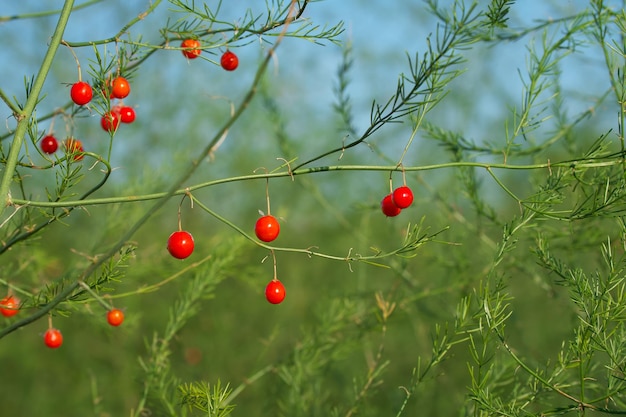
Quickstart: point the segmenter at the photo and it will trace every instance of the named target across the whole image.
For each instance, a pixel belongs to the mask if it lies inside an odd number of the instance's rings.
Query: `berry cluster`
[[[195,248],[195,244],[194,239],[191,233],[182,229],[181,224],[181,214],[179,205],[178,218],[178,230],[171,233],[167,241],[167,249],[171,256],[177,259],[186,259],[192,254]],[[260,241],[267,243],[274,241],[278,236],[280,232],[280,225],[277,219],[272,214],[263,215],[256,221],[254,229],[255,234]],[[267,301],[272,304],[280,304],[285,298],[286,294],[284,286],[276,277],[276,258],[273,250],[270,250],[274,259],[274,277],[266,286],[265,293]],[[267,194],[268,210],[269,213],[269,194]]]
[[[112,107],[110,111],[104,113],[101,118],[101,125],[102,129],[108,132],[112,132],[116,131],[121,123],[129,124],[135,121],[136,115],[135,111],[132,107],[124,105],[123,102]],[[111,81],[109,85],[110,89],[110,94],[109,98],[122,100],[130,94],[130,85],[126,79],[118,76]]]
[[[177,230],[170,235],[167,241],[167,250],[175,259],[186,259],[193,253],[195,246],[194,238],[190,232],[182,230]],[[255,225],[255,233],[259,240],[267,243],[273,241],[278,237],[280,230],[280,226],[278,220],[273,216],[268,214],[263,216],[258,219]],[[265,292],[267,301],[273,304],[280,304],[284,299],[286,294],[284,286],[278,279],[274,278],[267,286]]]
[[[0,300],[0,313],[5,317],[12,317],[19,313],[21,301],[15,295],[9,294]],[[48,348],[57,348],[61,346],[63,342],[63,336],[60,330],[52,327],[50,318],[49,327],[43,335],[44,343]],[[97,294],[93,294],[107,309],[107,316],[106,316],[108,324],[116,327],[121,325],[124,320],[124,314],[122,310],[108,306]]]
[[[111,107],[111,110],[104,113],[101,118],[101,125],[102,129],[108,132],[116,131],[120,123],[133,123],[137,117],[134,108],[126,105],[121,102]],[[103,89],[103,96],[107,98],[107,91],[109,99],[116,99],[121,100],[127,97],[130,93],[130,84],[126,78],[119,76],[107,83],[107,87]],[[90,103],[93,97],[93,90],[90,84],[81,80],[73,84],[70,90],[70,98],[77,106],[84,106]],[[66,139],[63,143],[66,154],[72,157],[74,162],[83,159],[84,148],[82,142],[72,137]],[[46,154],[51,155],[57,152],[59,148],[59,142],[53,133],[48,133],[40,140],[40,149]]]
[[[128,124],[135,122],[136,116],[134,108],[126,105],[122,101],[111,108],[101,116],[100,124],[102,129],[107,132],[115,132],[121,123]],[[103,88],[103,95],[113,99],[122,100],[130,95],[131,87],[127,79],[121,76],[117,76],[105,84]],[[70,90],[70,97],[77,106],[84,106],[90,103],[94,96],[93,87],[88,83],[81,80],[79,75],[79,81],[73,84]],[[195,39],[186,39],[181,42],[182,54],[188,59],[194,59],[199,57],[202,52],[200,40]],[[84,149],[80,140],[69,138],[64,142],[66,153],[73,155],[73,161],[81,160]],[[227,49],[222,55],[220,61],[222,68],[228,71],[234,71],[239,65],[238,55]],[[42,152],[52,156],[59,148],[58,139],[51,133],[42,138],[40,145]]]
[[[182,41],[181,48],[183,48],[182,53],[186,58],[190,60],[198,58],[202,54],[201,44],[198,39],[193,39],[189,38]],[[233,71],[237,68],[239,64],[239,60],[236,54],[230,51],[231,50],[226,50],[221,57],[220,62],[221,67],[228,71]]]
[[[412,191],[408,186],[404,185],[397,188],[392,192],[383,198],[381,205],[382,210],[385,215],[389,217],[394,217],[400,214],[402,210],[410,207],[414,199]],[[167,249],[174,258],[181,259],[185,259],[193,253],[195,245],[193,237],[190,232],[182,230],[180,223],[180,207],[179,210],[179,229],[171,234],[167,241]],[[280,225],[277,219],[273,215],[269,214],[269,193],[266,189],[266,194],[268,209],[268,214],[263,214],[255,223],[254,231],[257,238],[261,241],[267,243],[274,241],[278,236],[280,232]],[[276,260],[274,251],[270,248],[274,262],[274,277],[267,285],[265,289],[265,295],[268,302],[272,304],[279,304],[285,299],[286,293],[284,285],[276,278]]]
[[[394,217],[400,214],[402,210],[409,207],[413,201],[413,194],[411,189],[408,186],[404,185],[397,188],[391,193],[384,197],[381,202],[381,209],[384,214],[389,217]]]
[[[44,334],[43,339],[46,346],[53,349],[58,348],[62,345],[63,341],[63,336],[60,330],[55,328],[50,325],[48,329]],[[123,323],[124,319],[124,314],[122,310],[116,308],[112,308],[108,311],[106,316],[108,324],[115,327],[119,326]]]
[[[131,91],[130,83],[125,77],[118,75],[101,82],[97,81],[93,86],[81,79],[80,66],[76,58],[78,69],[78,81],[71,85],[70,98],[76,106],[88,106],[94,99],[95,93],[99,92],[107,110],[101,114],[100,125],[103,130],[110,133],[116,132],[120,125],[133,123],[137,116],[134,108],[125,104],[123,100],[127,98]],[[173,232],[168,239],[167,248],[170,254],[177,259],[185,259],[191,255],[195,246],[193,236],[179,227],[178,231]],[[271,215],[261,217],[255,227],[255,233],[262,242],[270,242],[278,236],[280,228],[277,220]],[[107,309],[106,319],[109,325],[117,327],[124,322],[124,312],[109,305],[90,288],[84,284],[85,289]],[[78,161],[83,159],[85,151],[82,141],[70,136],[62,141],[62,146],[69,160]],[[5,317],[12,317],[19,313],[22,307],[20,299],[11,293],[0,300],[0,313]],[[275,278],[266,286],[266,299],[273,304],[279,304],[285,297],[284,286]],[[50,315],[48,328],[43,336],[45,345],[51,348],[59,348],[63,343],[63,336],[60,330],[52,326],[52,320]],[[51,130],[42,137],[38,145],[44,154],[53,155],[60,149],[60,142]],[[183,55],[189,60],[198,58],[202,52],[200,40],[194,39],[184,39],[181,45]],[[237,55],[228,49],[221,55],[220,64],[225,71],[235,71],[240,63]]]
[[[81,141],[71,137],[64,140],[63,144],[66,154],[72,156],[74,161],[80,161],[83,157],[84,149]],[[45,153],[51,155],[55,153],[59,147],[59,143],[54,134],[50,133],[43,137],[40,143],[41,150]]]

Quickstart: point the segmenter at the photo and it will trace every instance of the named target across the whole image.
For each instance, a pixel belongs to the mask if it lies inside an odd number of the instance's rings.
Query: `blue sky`
[[[353,82],[350,88],[358,126],[364,127],[368,123],[370,106],[373,99],[384,101],[394,91],[398,74],[407,72],[406,53],[412,55],[425,49],[425,39],[434,29],[421,1],[403,2],[402,6],[390,7],[388,0],[369,1],[366,8],[359,0],[327,0],[312,3],[305,16],[320,24],[333,24],[342,19],[345,23],[344,40],[351,40],[354,50],[354,65],[350,74]],[[272,70],[298,91],[282,96],[286,106],[297,106],[300,99],[320,106],[320,110],[329,109],[334,99],[335,74],[341,58],[341,49],[334,45],[320,46],[304,42],[287,41],[279,50],[277,67]],[[454,86],[473,101],[483,114],[497,114],[502,108],[501,95],[509,95],[513,102],[520,100],[521,81],[519,71],[524,75],[527,56],[525,48],[526,40],[504,45],[496,50],[483,49],[481,53],[490,59],[486,67],[480,59],[469,62],[467,74]],[[11,64],[0,66],[1,87],[9,94],[23,97],[23,77],[35,74],[55,21],[54,17],[11,21],[0,24],[0,37],[4,40],[0,61]],[[146,1],[110,1],[78,11],[73,15],[65,35],[66,39],[75,41],[109,37],[129,19],[144,9]],[[510,23],[513,28],[533,21],[573,14],[588,6],[588,2],[581,0],[522,0],[513,5]],[[175,58],[159,62],[155,67],[146,66],[144,74],[137,82],[137,91],[144,91],[144,97],[136,96],[137,101],[143,100],[144,111],[154,104],[148,93],[155,83],[164,89],[163,80],[207,76],[201,73],[190,74],[190,67],[197,71],[198,63],[181,63],[177,53]],[[567,89],[576,90],[581,98],[580,108],[584,108],[585,89],[596,91],[603,82],[600,57],[589,53],[563,69]],[[76,78],[76,69],[70,54],[62,48],[59,53],[46,89],[47,98],[42,104],[40,112],[48,111],[67,97],[67,92],[56,83],[73,83]],[[146,41],[158,39],[157,27],[170,14],[168,2],[163,2],[157,13],[132,29],[133,36],[143,32]],[[259,56],[258,42],[238,50],[243,64],[237,75],[237,84],[245,88],[254,73],[248,63],[256,63]],[[40,10],[42,2],[38,0],[24,0],[19,2],[4,2],[0,15],[20,14]],[[222,88],[222,73],[201,83],[199,88],[205,96],[221,95],[230,90]],[[234,19],[250,4],[264,8],[264,2],[224,2],[224,20]],[[92,51],[86,48],[77,52],[84,66]],[[12,125],[6,107],[0,107],[0,116]],[[486,76],[493,88],[478,88]],[[62,1],[46,2],[47,7],[61,7]],[[441,110],[442,117],[448,117],[445,108]],[[451,117],[451,123],[462,118]],[[452,2],[441,1],[442,6]]]

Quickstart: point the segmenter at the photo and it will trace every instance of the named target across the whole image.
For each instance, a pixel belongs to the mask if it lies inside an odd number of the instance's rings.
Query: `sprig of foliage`
[[[351,43],[347,43],[343,49],[342,60],[337,72],[337,84],[334,90],[336,97],[336,102],[333,107],[340,117],[342,124],[342,130],[346,131],[347,135],[354,137],[357,137],[357,131],[354,125],[354,118],[351,101],[350,97],[347,90],[350,83],[349,74],[353,64],[352,51],[352,47]]]
[[[499,28],[503,28],[507,27],[508,16],[511,8],[515,4],[515,0],[492,0],[488,7],[488,12],[487,10],[486,17],[488,18],[490,26]]]
[[[61,210],[52,209],[39,211],[37,216],[34,211],[35,207],[26,204],[24,205],[11,201],[9,205],[15,207],[15,212],[23,212],[22,217],[13,222],[15,226],[8,232],[0,247],[0,254],[4,253],[14,245],[30,238],[52,224],[66,217],[80,205],[73,204]],[[73,164],[73,156],[69,153],[59,165],[59,169],[56,173],[56,179],[57,183],[54,196],[47,192],[48,201],[61,202],[78,193],[67,193],[73,190],[83,179],[82,166]],[[110,165],[92,153],[84,153],[88,157],[93,157],[105,166],[104,174],[98,182],[77,198],[78,201],[83,201],[100,189],[107,183],[112,170]],[[4,227],[8,226],[5,221]]]
[[[219,379],[213,386],[205,382],[196,382],[188,384],[183,384],[178,387],[181,397],[182,404],[190,408],[194,408],[204,412],[207,417],[225,417],[231,414],[235,406],[227,403],[232,391],[227,383],[223,388]]]
[[[140,359],[140,364],[146,375],[142,396],[137,407],[135,415],[140,417],[145,409],[163,410],[169,415],[176,415],[177,403],[174,387],[180,385],[179,379],[172,375],[169,359],[171,352],[170,344],[188,321],[198,313],[202,301],[212,298],[217,286],[231,275],[234,270],[241,255],[242,245],[241,239],[235,239],[225,242],[215,250],[213,262],[195,271],[185,290],[180,296],[171,309],[168,322],[160,335],[155,334],[151,341],[147,346],[148,351],[145,358]],[[208,398],[209,404],[214,404],[216,408],[209,408],[212,416],[226,416],[233,406],[219,406],[228,396],[228,387],[219,390],[219,384],[214,387],[217,396]],[[190,395],[182,403],[198,407],[202,404],[190,394],[198,389],[200,383],[188,385],[181,389]],[[227,414],[214,414],[219,412]]]
[[[303,162],[293,168],[296,170],[333,154],[343,152],[362,143],[385,125],[396,122],[416,112],[423,106],[433,103],[433,97],[437,97],[444,93],[444,86],[463,72],[458,67],[463,61],[463,57],[456,52],[475,41],[471,31],[478,23],[478,15],[475,11],[475,5],[467,9],[456,1],[454,5],[454,18],[446,18],[433,37],[427,38],[427,51],[422,54],[422,59],[417,53],[414,59],[409,57],[408,62],[410,74],[400,76],[395,91],[385,103],[372,102],[370,114],[370,124],[358,138]]]
[[[313,414],[328,413],[332,403],[328,400],[333,394],[325,389],[323,383],[316,375],[332,372],[333,365],[347,355],[355,348],[360,336],[359,327],[354,325],[356,319],[364,314],[362,303],[352,301],[345,299],[336,299],[331,302],[327,311],[317,312],[317,319],[318,325],[313,328],[303,331],[298,343],[277,368],[277,373],[283,386],[281,397],[277,404],[280,415],[302,416]]]
[[[345,417],[349,417],[357,414],[362,404],[368,396],[372,394],[376,387],[382,384],[382,375],[390,362],[389,360],[384,360],[383,357],[385,345],[385,337],[387,333],[387,322],[394,311],[397,305],[396,303],[385,299],[380,291],[376,296],[377,311],[381,327],[380,343],[373,358],[368,365],[367,375],[362,383],[361,381],[359,389],[355,385],[355,396],[354,403],[346,412]]]
[[[98,293],[105,292],[109,292],[114,289],[105,285],[109,284],[121,282],[126,275],[126,271],[130,262],[135,256],[136,247],[132,245],[128,245],[120,250],[118,258],[110,258],[108,262],[102,265],[99,274],[93,281],[88,284],[91,289]],[[82,299],[86,295],[84,291],[79,291],[68,299],[70,300],[77,300]]]

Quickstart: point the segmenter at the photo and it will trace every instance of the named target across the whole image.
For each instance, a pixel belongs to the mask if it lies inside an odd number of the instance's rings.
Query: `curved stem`
[[[32,236],[51,224],[60,219],[68,216],[73,210],[82,204],[75,204],[77,205],[68,206],[63,212],[56,215],[49,219],[44,221],[32,228],[3,242],[0,247],[0,254],[1,254],[8,250],[11,246]],[[110,164],[97,155],[87,151],[84,155],[93,157],[105,165],[106,169],[104,177],[95,185],[81,196],[78,201],[85,199],[103,186],[107,181],[112,171]],[[13,205],[17,206],[16,211],[22,204],[13,201]]]
[[[215,212],[198,200],[194,198],[194,202],[203,210],[215,218],[240,234],[246,239],[260,247],[270,250],[274,256],[274,251],[305,254],[310,257],[317,257],[326,259],[351,263],[356,261],[363,262],[376,266],[386,267],[388,266],[374,262],[380,259],[402,254],[408,250],[414,250],[425,242],[430,241],[437,235],[447,229],[445,229],[430,235],[424,234],[420,236],[416,236],[416,234],[406,240],[402,247],[396,249],[389,252],[377,252],[373,255],[365,256],[357,253],[353,254],[351,249],[347,256],[333,255],[316,251],[311,248],[278,247],[269,245],[259,241],[235,224],[229,220]]]

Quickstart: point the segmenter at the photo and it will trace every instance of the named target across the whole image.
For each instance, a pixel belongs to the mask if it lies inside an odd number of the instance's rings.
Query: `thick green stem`
[[[0,207],[0,217],[2,215],[7,206],[11,204],[10,188],[20,151],[30,122],[31,116],[38,102],[41,91],[57,50],[62,40],[63,34],[71,13],[74,2],[73,0],[66,0],[61,12],[48,49],[42,63],[39,71],[34,81],[24,107],[22,111],[13,115],[17,118],[18,123],[0,183],[0,202],[5,202]]]

